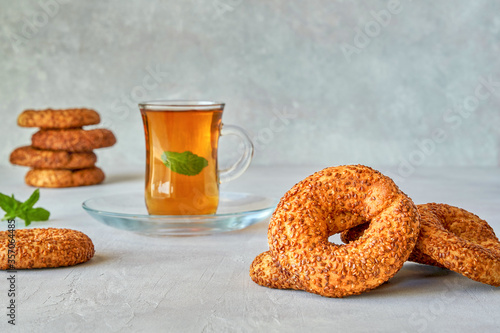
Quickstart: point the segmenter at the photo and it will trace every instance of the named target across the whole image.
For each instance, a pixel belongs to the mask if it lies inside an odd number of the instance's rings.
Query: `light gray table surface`
[[[103,185],[63,189],[41,189],[41,198],[37,205],[49,209],[52,214],[49,222],[35,223],[31,227],[55,227],[76,229],[86,233],[94,242],[96,254],[88,263],[66,268],[16,271],[16,327],[7,323],[8,289],[8,272],[0,272],[0,305],[3,309],[0,324],[2,332],[232,332],[299,332],[311,330],[322,332],[495,332],[500,326],[500,289],[473,281],[448,270],[407,262],[397,274],[385,284],[370,292],[341,299],[327,298],[301,291],[275,290],[256,285],[249,277],[249,267],[255,256],[267,249],[267,219],[240,231],[207,236],[154,238],[114,229],[91,218],[81,207],[82,202],[94,196],[143,190],[143,167],[119,167],[105,170],[107,177]],[[396,168],[379,167],[380,171],[390,176],[416,203],[441,202],[465,208],[486,219],[499,235],[500,231],[500,168],[419,168],[411,175],[399,176]],[[283,167],[259,167],[255,166],[239,179],[222,187],[222,191],[241,191],[279,198],[298,181],[325,166]],[[26,169],[19,167],[2,167],[0,171],[0,192],[26,199],[34,189],[25,185],[23,179]],[[1,230],[8,229],[4,221]]]

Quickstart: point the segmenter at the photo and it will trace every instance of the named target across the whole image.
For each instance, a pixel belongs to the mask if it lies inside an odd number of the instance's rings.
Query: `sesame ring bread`
[[[435,266],[439,267],[444,268],[444,266],[440,264],[424,253],[418,250],[419,245],[419,241],[422,239],[420,234],[417,242],[413,251],[407,260],[423,264]],[[358,225],[342,232],[340,237],[342,242],[347,243],[351,242],[361,237],[365,231],[369,227],[369,223],[364,220],[363,224]],[[421,231],[425,227],[423,222],[421,218]],[[345,218],[355,218],[355,215],[350,215]],[[419,207],[417,204],[417,210]]]
[[[82,126],[98,124],[100,121],[100,117],[98,113],[92,109],[80,108],[73,109],[62,109],[58,110],[54,109],[38,110],[24,110],[18,117],[17,122],[20,127],[37,127],[47,129],[62,129],[84,127]]]
[[[25,177],[26,184],[35,187],[57,188],[95,185],[104,181],[105,176],[102,170],[97,167],[93,167],[89,168],[76,170],[39,169],[35,169],[29,170]]]
[[[421,217],[421,229],[416,246],[408,260],[449,269],[476,281],[495,286],[500,286],[500,243],[490,225],[476,215],[463,209],[445,204],[430,203],[417,206]],[[364,225],[352,229],[342,235],[342,240],[346,242],[353,241],[362,235],[364,231]]]
[[[270,251],[266,251],[257,256],[251,264],[250,273],[252,280],[261,285],[276,289],[287,289],[304,290],[304,288],[300,282],[287,271],[282,268],[278,262],[274,260]],[[352,225],[356,225],[363,222],[362,226],[367,225],[366,220],[358,216],[346,213],[340,213],[331,217],[336,221],[333,223],[338,223]],[[357,229],[354,227],[348,230],[348,231]]]
[[[361,293],[383,284],[397,272],[408,258],[417,240],[420,224],[419,214],[414,204],[394,183],[391,179],[368,167],[359,165],[326,168],[310,176],[298,183],[282,197],[270,221],[268,232],[269,252],[259,255],[251,265],[250,275],[254,282],[267,287],[299,289],[329,297],[342,297]],[[339,245],[328,242],[330,236],[353,227],[366,221],[370,221],[370,225],[363,236],[354,242],[344,245]],[[344,218],[352,213],[357,218]]]
[[[34,228],[30,229],[22,229],[14,230],[11,235],[9,230],[0,232],[0,270],[15,269],[50,268],[54,267],[70,266],[85,262],[91,259],[95,253],[94,246],[90,238],[83,233],[78,231],[69,229],[47,228]],[[13,261],[8,261],[11,259],[9,249],[14,252],[15,256]],[[8,247],[11,240],[15,241],[15,246]]]
[[[17,165],[26,166],[33,168],[48,169],[79,169],[93,167],[97,160],[95,153],[91,152],[74,153],[65,151],[43,150],[31,147],[32,146],[24,146],[15,149],[10,155],[10,162]]]
[[[500,286],[500,243],[493,230],[489,224],[474,214],[460,208],[444,204],[428,203],[430,204],[418,205],[422,220],[422,228],[416,248],[417,256],[420,252],[443,266],[476,281],[495,286]]]
[[[280,289],[285,289],[304,290],[304,288],[299,280],[289,272],[283,269],[279,263],[274,258],[269,250],[258,255],[253,261],[250,267],[250,276],[253,281],[258,284],[269,288]]]
[[[35,148],[49,150],[62,150],[70,152],[89,152],[95,149],[107,147],[114,145],[116,143],[116,139],[113,133],[107,129],[94,129],[90,130],[76,129],[69,129],[65,130],[41,130],[32,135],[32,146]]]

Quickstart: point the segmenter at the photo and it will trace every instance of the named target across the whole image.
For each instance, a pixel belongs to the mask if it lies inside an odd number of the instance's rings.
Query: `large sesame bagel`
[[[427,256],[440,265],[476,281],[495,286],[500,286],[500,243],[493,230],[488,223],[472,213],[460,208],[444,204],[429,203],[430,204],[417,205],[422,218],[422,229],[414,252],[416,257],[423,255]]]
[[[266,287],[299,289],[329,297],[342,297],[361,293],[377,287],[393,276],[402,266],[412,251],[418,237],[420,222],[418,211],[410,198],[400,191],[391,179],[368,167],[359,165],[327,168],[312,175],[298,183],[282,197],[271,219],[268,231],[269,252],[259,255],[251,266],[250,275],[255,282]],[[330,236],[356,226],[368,220],[371,224],[361,238],[349,244],[343,245],[332,244],[329,240]]]
[[[66,266],[70,266],[85,262],[91,259],[94,254],[94,246],[90,238],[82,232],[70,229],[48,228],[34,228],[30,229],[22,229],[0,232],[0,269],[4,270],[11,269],[21,269],[44,268]]]
[[[476,281],[495,286],[500,286],[500,243],[490,225],[476,215],[463,209],[445,204],[430,203],[417,205],[421,218],[421,228],[417,243],[408,260],[449,269]],[[352,242],[362,236],[369,224],[363,224],[342,233],[341,238],[346,243]]]
[[[435,261],[431,257],[424,253],[418,250],[419,245],[419,241],[422,239],[420,234],[416,244],[414,249],[407,260],[423,264],[436,266],[444,268],[444,266]],[[362,236],[365,231],[369,226],[368,222],[364,221],[363,223],[354,227],[349,229],[342,232],[340,238],[346,244],[351,242],[357,239]],[[421,233],[425,226],[421,218],[421,224],[420,233]],[[347,217],[348,218],[355,218],[354,214]],[[417,209],[419,207],[417,204]]]

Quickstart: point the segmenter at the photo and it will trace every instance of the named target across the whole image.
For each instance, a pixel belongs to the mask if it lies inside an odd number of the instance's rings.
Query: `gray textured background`
[[[98,152],[101,166],[111,163],[143,163],[144,145],[141,120],[135,103],[147,99],[213,99],[227,102],[224,122],[244,126],[256,143],[255,164],[338,164],[399,165],[402,175],[421,165],[463,165],[496,166],[500,165],[500,1],[323,1],[258,1],[236,0],[182,1],[55,1],[1,0],[0,134],[2,142],[0,165],[7,165],[9,152],[15,147],[28,143],[33,130],[16,127],[16,117],[23,109],[32,108],[84,106],[94,108],[102,114],[102,126],[112,129],[119,140],[116,146]]]

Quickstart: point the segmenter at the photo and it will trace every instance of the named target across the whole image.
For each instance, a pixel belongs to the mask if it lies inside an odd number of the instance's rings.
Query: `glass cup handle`
[[[241,128],[237,126],[231,125],[226,125],[222,124],[220,135],[222,136],[229,135],[234,135],[240,138],[240,140],[243,144],[243,153],[239,159],[231,166],[225,169],[219,171],[219,183],[225,183],[235,179],[242,175],[249,166],[253,157],[254,149],[253,143],[247,133]]]

